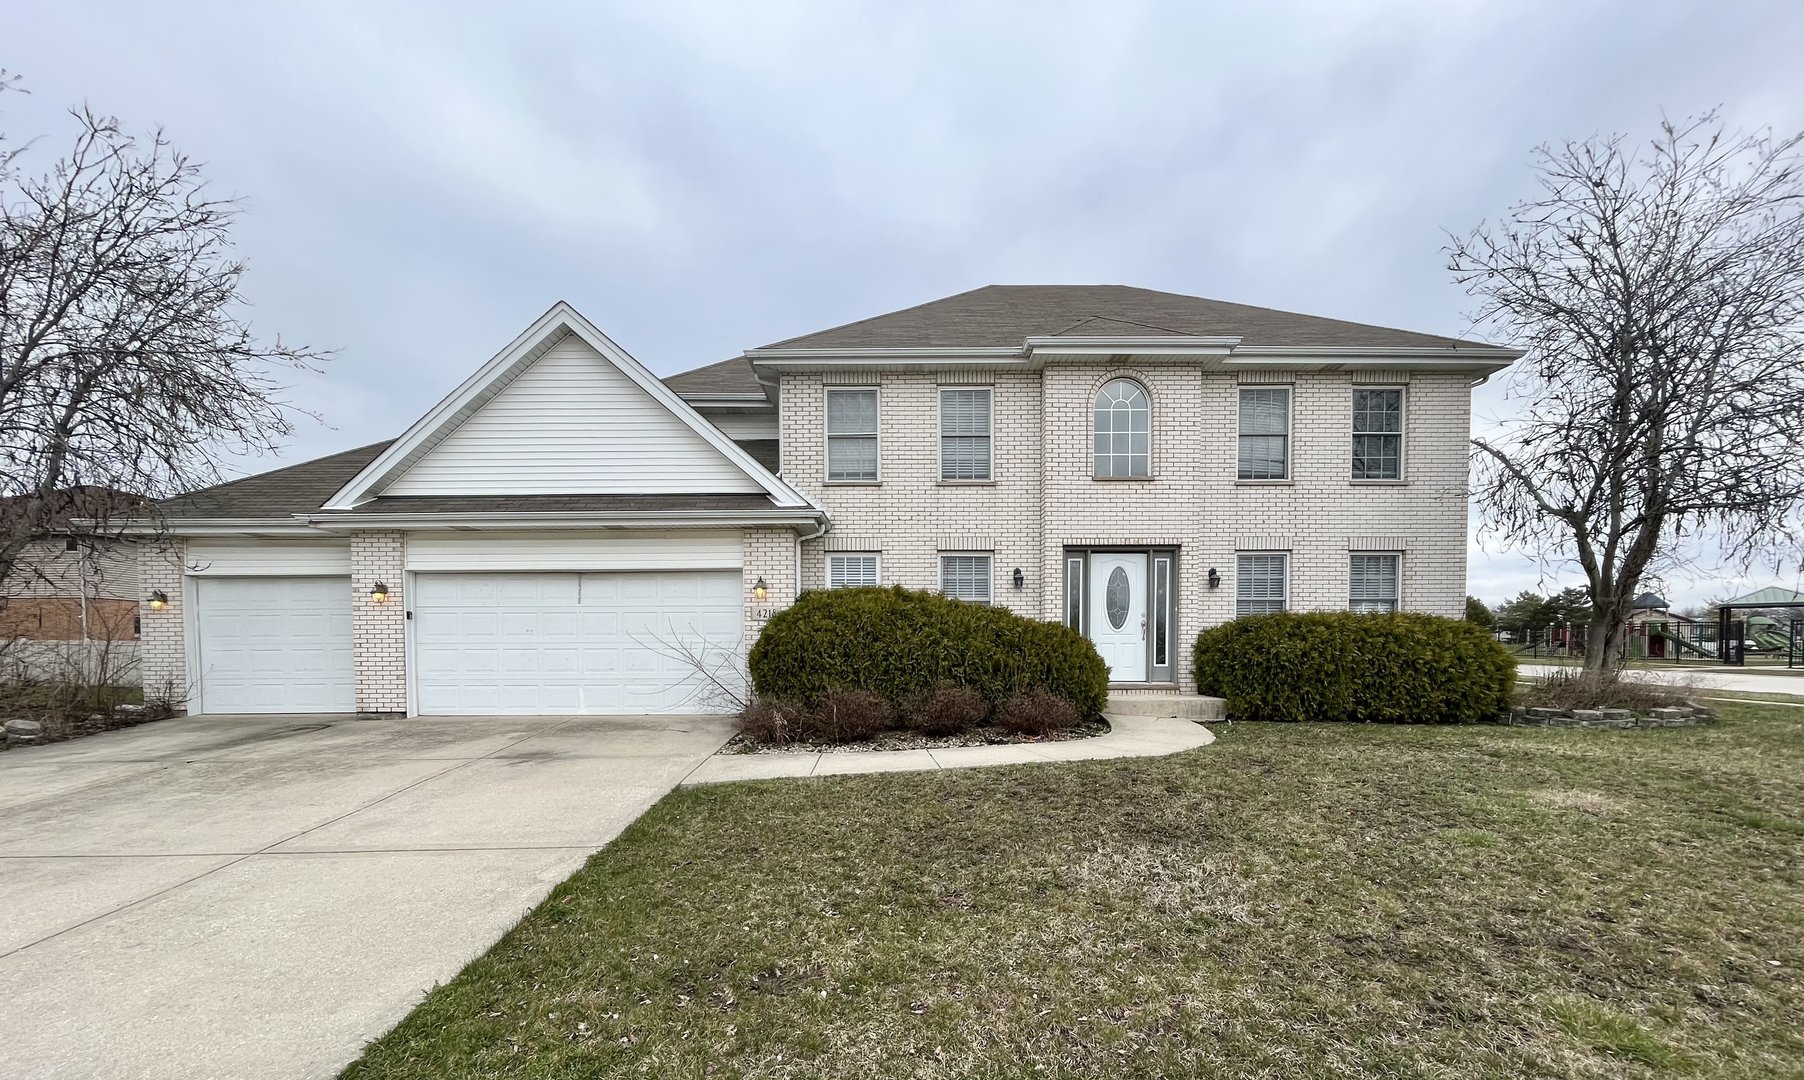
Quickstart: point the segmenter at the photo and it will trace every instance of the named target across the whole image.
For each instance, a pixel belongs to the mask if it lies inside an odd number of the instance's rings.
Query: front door
[[[1095,552],[1089,558],[1089,625],[1090,637],[1109,668],[1111,682],[1143,682],[1147,680],[1147,611],[1148,554],[1144,552]]]

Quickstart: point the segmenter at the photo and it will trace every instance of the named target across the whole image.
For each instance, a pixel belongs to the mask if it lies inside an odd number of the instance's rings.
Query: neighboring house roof
[[[984,348],[1021,346],[1030,336],[1113,337],[1131,336],[1240,337],[1242,346],[1264,347],[1494,349],[1490,344],[1120,285],[989,285],[950,297],[773,343],[762,349]],[[724,366],[719,364],[674,378],[696,375]]]
[[[764,395],[765,389],[758,380],[750,362],[743,356],[726,360],[667,377],[662,380],[666,386],[684,397],[705,397],[719,395],[733,396],[742,395]]]
[[[1636,609],[1665,610],[1671,606],[1666,601],[1656,594],[1650,592],[1637,595],[1632,601],[1632,607]]]
[[[1771,586],[1722,602],[1722,607],[1750,607],[1804,605],[1804,593],[1777,586]]]
[[[147,503],[145,497],[117,488],[93,485],[78,485],[57,492],[49,498],[40,519],[31,526],[33,533],[48,534],[69,530],[75,522],[85,519],[103,521],[142,512]],[[0,496],[0,522],[10,527],[15,521],[15,515],[30,514],[32,496]]]

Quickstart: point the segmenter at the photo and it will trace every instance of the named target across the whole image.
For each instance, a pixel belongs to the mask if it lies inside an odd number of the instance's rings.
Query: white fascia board
[[[755,394],[693,394],[681,395],[686,402],[695,408],[727,408],[768,409],[773,407],[764,393]]]
[[[816,526],[828,520],[825,512],[814,508],[774,509],[766,511],[519,512],[312,514],[305,517],[313,532],[369,529],[576,528],[733,528],[769,526],[802,528]]]
[[[780,507],[807,507],[811,505],[800,493],[766,469],[701,416],[690,405],[562,299],[423,416],[325,503],[322,510],[349,510],[377,495],[375,488],[494,384],[510,376],[550,336],[565,330],[581,339],[760,485]]]
[[[253,534],[264,537],[317,537],[319,532],[305,523],[298,514],[276,518],[239,518],[171,519],[162,522],[146,521],[135,521],[120,531],[133,535],[199,536],[240,535]]]
[[[885,367],[930,369],[952,367],[1002,368],[1031,366],[1023,350],[1009,347],[987,347],[983,348],[877,348],[851,349],[782,349],[748,350],[744,355],[753,365],[755,371],[795,372],[845,367]]]
[[[1253,352],[1246,350],[1236,350],[1220,362],[1225,369],[1269,369],[1392,368],[1407,370],[1493,373],[1509,366],[1522,354],[1514,350],[1480,350],[1401,352],[1394,350],[1349,351],[1302,350],[1294,352]]]
[[[1120,355],[1216,358],[1229,355],[1241,339],[1233,336],[1215,337],[1197,336],[1143,335],[1106,337],[1067,337],[1059,336],[1031,337],[1027,339],[1027,354],[1037,357],[1087,357]]]

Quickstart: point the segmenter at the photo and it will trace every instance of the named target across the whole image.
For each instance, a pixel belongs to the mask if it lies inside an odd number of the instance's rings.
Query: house
[[[138,553],[132,540],[107,527],[97,531],[77,523],[141,512],[143,499],[109,487],[80,487],[65,491],[33,515],[24,496],[0,500],[0,531],[21,536],[23,546],[0,586],[0,678],[26,677],[52,679],[80,672],[84,677],[104,673],[108,682],[135,684],[139,611]]]
[[[1697,620],[1671,611],[1669,603],[1655,593],[1642,593],[1632,599],[1630,613],[1625,622],[1630,639],[1640,639],[1640,654],[1650,658],[1668,658],[1669,653],[1676,657],[1686,650],[1698,651],[1691,628]]]
[[[1294,608],[1410,609],[1458,617],[1464,611],[1469,390],[1521,354],[1491,345],[1120,286],[992,286],[789,340],[661,381],[565,303],[555,306],[396,439],[222,485],[162,505],[167,533],[143,561],[145,680],[184,689],[195,712],[581,713],[698,711],[711,705],[701,671],[738,660],[765,620],[802,590],[894,582],[1075,624],[1094,640],[1123,692],[1177,693],[1189,684],[1189,644],[1201,628],[1243,614]]]

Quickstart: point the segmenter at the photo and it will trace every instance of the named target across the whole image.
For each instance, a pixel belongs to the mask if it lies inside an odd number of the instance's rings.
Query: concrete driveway
[[[371,720],[325,717],[210,717],[176,719],[62,744],[0,752],[0,1075],[13,1080],[42,1077],[329,1077],[399,1019],[434,985],[451,977],[721,744],[729,731],[722,718],[454,718]]]

